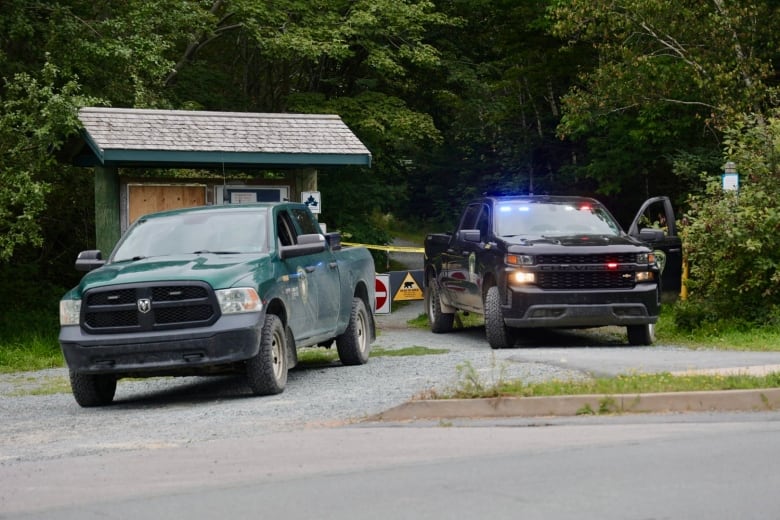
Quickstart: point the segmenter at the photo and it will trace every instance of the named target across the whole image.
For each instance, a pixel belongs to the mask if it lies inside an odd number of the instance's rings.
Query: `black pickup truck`
[[[682,260],[681,240],[677,234],[673,209],[668,197],[656,197],[645,201],[626,234],[604,205],[592,198],[541,196],[487,196],[467,204],[455,233],[429,234],[425,242],[425,294],[427,314],[432,331],[438,333],[451,331],[457,310],[484,315],[487,340],[493,349],[512,347],[521,328],[572,328],[614,325],[627,327],[628,342],[633,345],[652,345],[663,292],[673,297],[679,291]]]

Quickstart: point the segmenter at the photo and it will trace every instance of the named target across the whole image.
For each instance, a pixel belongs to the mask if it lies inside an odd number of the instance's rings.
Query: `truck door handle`
[[[307,266],[304,268],[307,273],[311,273],[315,271],[316,270],[316,266]]]
[[[331,269],[336,269],[338,267],[338,263],[334,261],[335,262],[331,262],[328,264]]]

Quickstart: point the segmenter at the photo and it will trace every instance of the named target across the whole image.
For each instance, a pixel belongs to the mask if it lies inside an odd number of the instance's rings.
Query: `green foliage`
[[[689,164],[692,154],[701,154],[700,162],[706,162],[719,145],[719,134],[742,112],[762,112],[772,104],[775,94],[772,62],[776,59],[774,46],[767,47],[763,43],[774,40],[771,27],[780,14],[772,3],[750,1],[671,3],[665,0],[629,0],[621,3],[586,0],[556,0],[550,3],[549,12],[553,34],[567,41],[570,51],[580,52],[585,45],[594,51],[593,60],[580,68],[579,76],[562,99],[563,110],[558,134],[587,144],[588,153],[581,165],[573,167],[595,181],[599,192],[609,194],[624,192],[628,185],[639,199],[657,194],[689,191],[695,184],[695,178],[672,176],[674,161],[683,154]]]
[[[640,394],[666,392],[707,391],[772,388],[780,387],[780,373],[776,372],[761,376],[753,376],[744,374],[732,375],[706,375],[702,374],[674,375],[667,372],[654,374],[635,373],[621,374],[614,377],[602,377],[583,380],[555,380],[538,383],[526,383],[520,380],[501,380],[491,385],[481,380],[472,367],[466,366],[457,368],[461,379],[457,388],[449,394],[436,396],[440,398],[531,397],[573,395],[604,395],[599,399],[597,411],[587,404],[577,414],[588,415],[621,412],[612,396],[619,394]]]
[[[547,23],[544,17],[547,1],[501,1],[467,0],[443,4],[442,8],[458,24],[444,32],[433,31],[432,38],[442,54],[442,67],[428,76],[417,102],[431,113],[444,138],[444,146],[432,148],[419,156],[411,166],[409,205],[407,211],[416,218],[453,225],[457,212],[452,209],[487,191],[572,193],[582,188],[581,180],[564,170],[577,155],[570,142],[561,141],[554,135],[560,116],[559,99],[574,77],[571,58],[559,52],[560,40],[546,33]]]
[[[9,265],[35,265],[30,275],[47,285],[71,285],[76,277],[70,265],[76,251],[90,247],[94,238],[91,172],[58,162],[55,155],[69,150],[67,137],[76,131],[75,110],[83,104],[269,112],[337,112],[372,151],[372,169],[345,168],[320,170],[319,185],[325,202],[322,220],[354,241],[378,244],[389,242],[387,218],[438,223],[436,229],[451,228],[463,202],[486,191],[601,194],[620,217],[634,210],[638,201],[648,195],[669,194],[681,202],[687,192],[705,193],[697,175],[720,169],[721,138],[742,112],[766,116],[777,97],[774,65],[778,57],[775,32],[780,13],[773,2],[672,2],[664,0],[629,0],[618,3],[601,0],[461,0],[452,3],[427,0],[230,0],[130,0],[122,2],[4,0],[0,18],[0,266],[10,278]],[[741,266],[759,271],[740,288],[744,303],[762,294],[760,277],[772,279],[773,240],[743,233],[735,238],[745,250],[768,258]],[[742,159],[727,137],[728,155],[754,176],[773,179],[774,163]],[[739,214],[744,224],[775,218],[766,214]],[[761,204],[761,199],[743,191],[739,203]],[[377,263],[385,263],[383,252],[376,254]]]
[[[56,66],[48,62],[37,74],[18,73],[12,78],[7,78],[0,99],[0,261],[7,261],[18,247],[25,245],[42,246],[41,223],[38,218],[44,212],[46,196],[50,191],[58,166],[54,152],[62,146],[66,138],[77,131],[78,125],[76,115],[77,107],[90,101],[80,95],[80,87],[74,79],[62,80]]]
[[[712,323],[724,320],[763,324],[777,316],[780,305],[780,210],[780,122],[779,113],[767,119],[763,117],[746,117],[727,133],[727,156],[736,162],[741,176],[740,191],[723,191],[718,179],[711,179],[704,194],[690,196],[688,222],[683,231],[683,238],[690,266],[690,279],[688,283],[691,304],[680,308],[678,315],[680,326],[691,327],[697,321]]]
[[[30,278],[20,278],[15,284],[12,280],[0,278],[0,282],[8,291],[0,311],[0,372],[13,372],[58,367],[64,364],[57,337],[59,331],[57,303],[59,296],[54,297],[43,287],[45,295],[32,290],[29,282]],[[26,283],[26,289],[22,290],[22,282]],[[24,274],[17,271],[17,275]]]

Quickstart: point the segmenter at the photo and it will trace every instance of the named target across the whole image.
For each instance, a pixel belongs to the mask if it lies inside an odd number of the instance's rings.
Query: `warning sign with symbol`
[[[423,292],[416,279],[413,277],[411,272],[407,272],[393,299],[395,301],[420,300],[424,298]]]
[[[377,274],[375,280],[376,314],[389,314],[391,310],[390,289],[389,291],[390,284],[389,275],[385,274]]]

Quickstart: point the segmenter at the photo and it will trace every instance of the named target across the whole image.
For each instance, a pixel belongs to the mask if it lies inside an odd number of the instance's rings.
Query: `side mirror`
[[[639,239],[644,242],[658,242],[664,239],[665,233],[662,229],[654,228],[644,228],[639,231]]]
[[[342,249],[341,236],[340,232],[330,232],[325,234],[325,238],[331,249],[332,250],[338,250]]]
[[[296,257],[319,253],[325,251],[326,247],[326,238],[322,235],[317,233],[315,234],[310,234],[298,235],[298,244],[287,246],[280,246],[279,255],[281,259],[293,258]]]
[[[462,241],[478,243],[481,241],[481,232],[477,229],[466,229],[464,230],[459,230],[457,233],[457,240]]]
[[[87,272],[96,269],[105,265],[105,260],[102,259],[102,252],[99,250],[87,250],[79,253],[75,262],[75,270]]]

